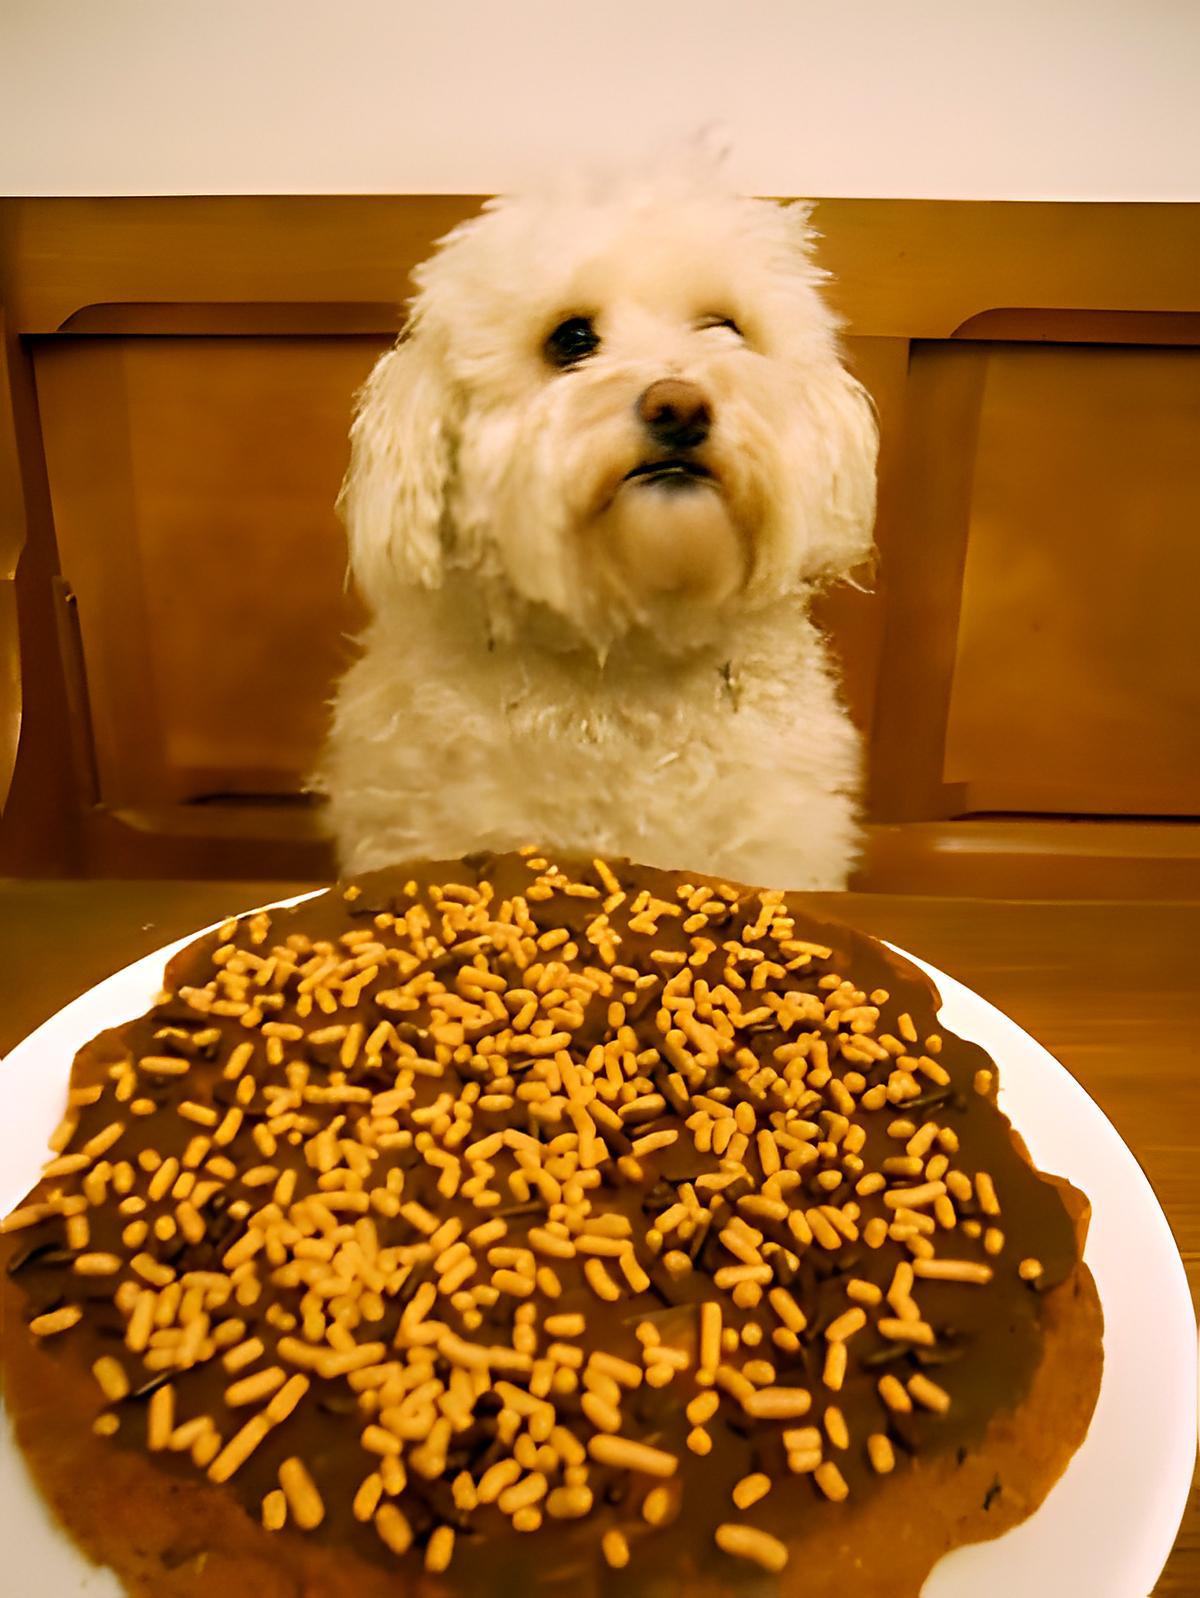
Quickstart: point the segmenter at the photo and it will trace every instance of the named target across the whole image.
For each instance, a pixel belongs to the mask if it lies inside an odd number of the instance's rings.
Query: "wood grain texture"
[[[1042,902],[849,894],[813,896],[820,909],[922,956],[997,1005],[1053,1052],[1106,1113],[1143,1166],[1169,1218],[1188,1273],[1194,1302],[1200,1303],[1200,1037],[1195,1021],[1198,993],[1195,952],[1200,946],[1200,902]],[[312,885],[254,882],[0,882],[0,968],[5,974],[0,1052],[82,990],[159,945],[223,916]],[[1175,1549],[1155,1590],[1155,1598],[1195,1598],[1200,1591],[1200,1495],[1194,1486]]]
[[[942,778],[965,788],[964,811],[1186,816],[1200,811],[1200,769],[1194,754],[1200,691],[1189,599],[1200,579],[1200,545],[1178,534],[1200,518],[1200,462],[1193,447],[1200,418],[1200,349],[978,344],[985,381],[974,452],[969,521]]]
[[[346,638],[362,625],[361,609],[345,585],[345,538],[333,509],[345,464],[350,399],[387,343],[382,339],[163,338],[50,340],[35,362],[61,567],[76,601],[100,797],[111,808],[149,807],[246,794],[288,799],[302,790],[327,731],[329,688],[353,657]]]

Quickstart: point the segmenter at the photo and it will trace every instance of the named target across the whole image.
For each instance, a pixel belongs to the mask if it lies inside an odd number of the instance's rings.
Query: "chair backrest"
[[[332,859],[304,790],[357,615],[332,502],[344,467],[351,395],[396,332],[409,269],[479,201],[463,197],[25,200],[0,204],[0,804],[0,866],[15,873],[323,876]],[[1200,814],[1195,596],[1200,578],[1200,209],[1188,206],[825,201],[816,213],[853,364],[877,400],[882,428],[879,558],[867,592],[841,587],[821,603],[843,658],[848,700],[869,741],[872,820],[886,828],[981,816],[1185,817]]]

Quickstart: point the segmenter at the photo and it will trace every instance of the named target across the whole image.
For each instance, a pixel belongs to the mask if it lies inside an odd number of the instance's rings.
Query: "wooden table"
[[[1200,1029],[1197,1025],[1200,903],[1036,902],[866,895],[818,896],[823,909],[928,959],[1000,1007],[1055,1054],[1108,1115],[1145,1169],[1170,1220],[1188,1271],[1194,1302],[1200,1298]],[[304,884],[161,882],[0,882],[0,1054],[75,994],[163,943],[224,915],[298,891]],[[1200,1498],[1195,1483],[1178,1542],[1155,1593],[1163,1598],[1196,1598],[1200,1593]]]

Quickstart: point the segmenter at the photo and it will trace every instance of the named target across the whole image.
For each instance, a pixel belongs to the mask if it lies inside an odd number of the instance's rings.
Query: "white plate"
[[[1018,1026],[962,984],[915,959],[939,986],[943,1027],[982,1045],[1001,1066],[1001,1101],[1041,1169],[1064,1175],[1089,1195],[1094,1209],[1085,1255],[1096,1279],[1105,1314],[1105,1365],[1100,1397],[1087,1439],[1042,1508],[1021,1526],[994,1541],[958,1549],[939,1564],[925,1585],[922,1598],[1011,1598],[1012,1593],[1082,1595],[1092,1598],[1139,1598],[1151,1592],[1172,1547],[1186,1501],[1195,1456],[1196,1374],[1195,1328],[1186,1277],[1168,1223],[1141,1169],[1104,1115],[1062,1066]],[[136,962],[72,1002],[15,1048],[1,1066],[9,1112],[0,1128],[0,1215],[15,1206],[37,1179],[47,1139],[59,1121],[70,1064],[77,1049],[99,1031],[145,1012],[160,987],[165,962],[190,936]],[[90,1567],[55,1527],[29,1480],[7,1427],[0,1434],[0,1542],[4,1550],[6,1591],[59,1597],[118,1598],[121,1590],[110,1572]]]

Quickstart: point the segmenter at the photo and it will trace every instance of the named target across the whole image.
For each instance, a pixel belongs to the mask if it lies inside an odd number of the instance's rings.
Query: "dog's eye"
[[[564,320],[548,335],[543,348],[546,359],[561,370],[573,366],[593,353],[601,342],[590,317],[574,316]]]
[[[707,330],[716,328],[730,330],[737,338],[744,338],[744,334],[735,320],[727,316],[714,314],[701,317],[697,325],[699,330]]]

